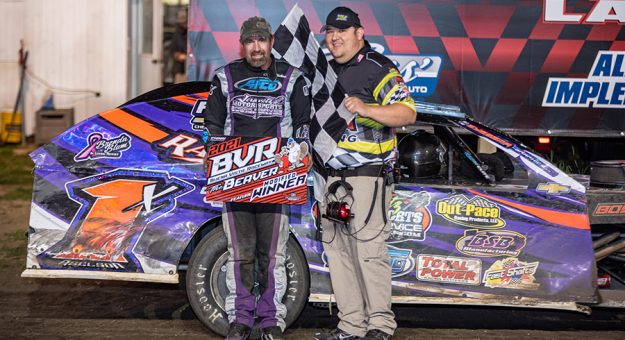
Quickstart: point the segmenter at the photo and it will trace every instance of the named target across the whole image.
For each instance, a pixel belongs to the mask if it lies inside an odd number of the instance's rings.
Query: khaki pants
[[[346,181],[353,187],[354,202],[351,206],[351,210],[355,215],[352,219],[348,231],[342,224],[333,222],[327,219],[322,218],[324,248],[328,261],[332,285],[339,312],[339,328],[344,331],[362,337],[368,330],[377,329],[392,335],[397,327],[391,307],[391,268],[385,240],[389,237],[390,221],[384,224],[382,216],[382,190],[386,190],[386,210],[388,210],[392,190],[392,186],[384,186],[383,178],[369,177],[347,177]],[[369,221],[365,226],[364,222],[370,210],[376,180],[378,187],[375,204]],[[326,186],[326,192],[329,185],[341,178],[329,176]],[[346,192],[341,186],[336,195],[339,200]],[[320,210],[325,213],[325,202]],[[334,201],[331,194],[327,201]],[[345,200],[351,204],[350,199]]]

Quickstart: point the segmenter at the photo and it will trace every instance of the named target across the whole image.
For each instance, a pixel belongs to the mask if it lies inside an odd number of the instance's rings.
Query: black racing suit
[[[285,330],[286,307],[281,302],[286,289],[285,253],[288,237],[288,206],[272,204],[224,203],[222,219],[228,240],[229,259],[226,268],[226,278],[229,291],[225,306],[230,322],[241,323],[251,327],[254,323],[254,309],[262,327],[278,326]],[[283,62],[273,60],[268,70],[252,67],[242,58],[217,69],[212,82],[204,122],[209,135],[230,135],[260,137],[266,136],[307,138],[310,110],[309,84],[300,71]],[[257,280],[260,286],[260,298],[257,303],[252,290],[254,286],[254,261],[258,257],[259,270]]]

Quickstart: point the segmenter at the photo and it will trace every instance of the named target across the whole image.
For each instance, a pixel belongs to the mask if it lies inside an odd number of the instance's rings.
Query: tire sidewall
[[[222,300],[226,300],[222,293],[212,291],[211,286],[212,276],[223,269],[217,262],[227,251],[227,241],[222,226],[218,225],[203,238],[194,251],[188,266],[186,277],[186,288],[190,306],[200,321],[210,329],[219,335],[226,336],[229,325],[227,315],[212,294],[216,293]],[[285,268],[286,266],[287,287],[282,301],[287,309],[287,315],[285,319],[286,326],[289,327],[300,315],[308,299],[310,283],[310,278],[305,257],[297,241],[290,235],[287,245]],[[258,330],[254,329],[253,335],[257,334]],[[215,268],[218,264],[219,268]]]

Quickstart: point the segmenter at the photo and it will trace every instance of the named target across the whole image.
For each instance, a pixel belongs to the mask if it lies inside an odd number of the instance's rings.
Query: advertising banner
[[[358,13],[364,29],[366,39],[376,51],[384,54],[396,64],[415,100],[457,106],[470,117],[484,124],[515,133],[538,134],[550,130],[551,135],[574,133],[579,136],[597,134],[618,136],[625,128],[623,82],[625,47],[625,8],[622,1],[600,0],[475,1],[471,0],[432,1],[428,0],[366,0],[344,1],[314,0],[287,1],[249,2],[243,7],[233,0],[207,1],[191,0],[190,5],[189,38],[189,75],[191,80],[210,80],[215,69],[240,57],[239,30],[242,22],[250,16],[260,15],[268,19],[274,30],[297,1],[323,48],[325,35],[319,32],[329,12],[336,6],[348,6]]]

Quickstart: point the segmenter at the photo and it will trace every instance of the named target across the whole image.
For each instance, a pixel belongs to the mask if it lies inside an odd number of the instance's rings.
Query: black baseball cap
[[[335,27],[341,29],[345,29],[351,27],[362,27],[358,14],[349,8],[345,7],[337,7],[329,13],[326,19],[325,25],[321,28],[321,32],[327,31],[328,26]]]

